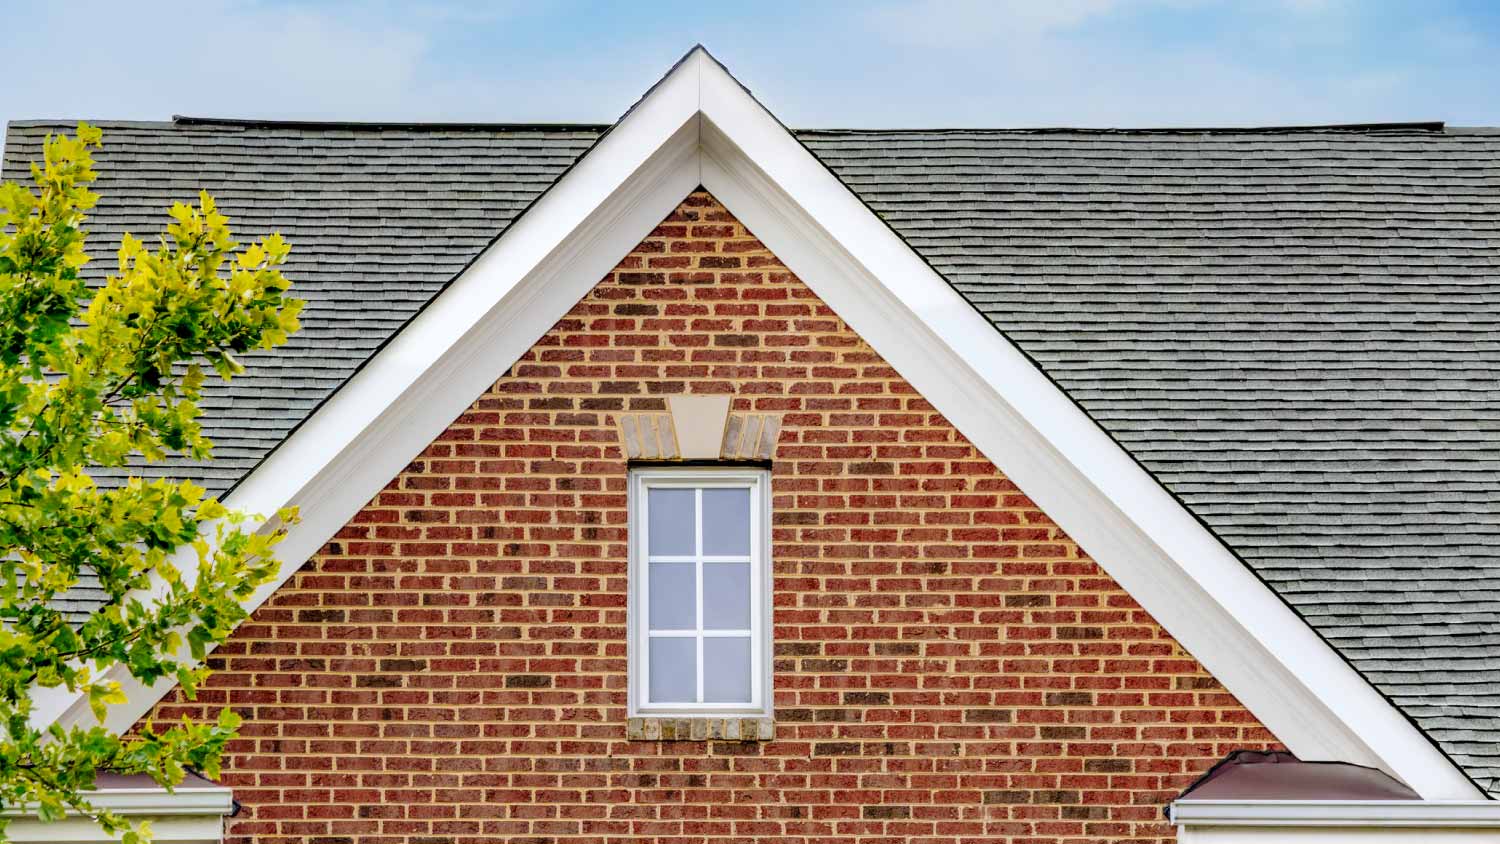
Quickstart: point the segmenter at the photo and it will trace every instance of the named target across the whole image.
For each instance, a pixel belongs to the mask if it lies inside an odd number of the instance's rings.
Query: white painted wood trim
[[[301,505],[304,517],[282,546],[283,572],[246,603],[253,611],[693,189],[701,182],[1069,534],[1276,735],[1304,760],[1328,759],[1380,767],[1429,799],[1472,799],[1483,796],[1464,774],[882,222],[702,50],[693,52],[467,270],[235,490],[229,506],[267,514],[287,504]],[[131,703],[112,708],[106,725],[125,730],[169,690],[170,683],[147,689],[117,671]],[[37,696],[43,720],[90,724],[86,701],[55,691]]]
[[[234,810],[233,792],[229,787],[217,786],[213,787],[182,787],[169,792],[164,788],[152,787],[110,789],[86,793],[85,797],[90,804],[99,809],[108,810],[127,816],[144,815],[230,815]],[[35,813],[35,807],[0,808],[0,817],[23,817]]]
[[[631,470],[628,497],[630,536],[627,597],[628,718],[653,717],[771,718],[774,710],[772,597],[773,574],[770,558],[771,482],[769,471],[741,467],[654,467]],[[749,488],[751,499],[751,626],[752,699],[748,705],[704,703],[677,705],[651,704],[647,695],[649,672],[649,598],[647,590],[648,543],[646,493],[647,489],[676,486],[695,488],[719,482]],[[697,581],[698,592],[699,630],[703,625],[702,578]],[[704,676],[700,671],[698,679],[700,693]]]
[[[1500,829],[1500,802],[1487,800],[1475,801],[1376,800],[1364,801],[1227,801],[1186,799],[1170,804],[1169,819],[1179,826],[1316,827],[1404,827],[1486,829]]]
[[[73,844],[119,844],[119,836],[106,834],[93,820],[86,818],[66,818],[52,822],[44,822],[31,818],[12,819],[6,829],[7,840],[19,844],[42,842]],[[150,821],[153,844],[219,844],[223,841],[224,819],[219,816],[199,817],[146,815],[134,817],[135,821]]]
[[[157,787],[109,789],[91,793],[87,798],[95,808],[110,810],[133,821],[150,820],[153,832],[153,840],[159,844],[217,844],[223,840],[224,818],[233,814],[235,808],[231,788],[214,786],[177,788],[173,793]],[[33,806],[0,810],[0,815],[9,820],[5,835],[14,842],[117,842],[118,838],[107,834],[91,819],[70,811],[62,820],[44,823],[34,817],[35,810]]]

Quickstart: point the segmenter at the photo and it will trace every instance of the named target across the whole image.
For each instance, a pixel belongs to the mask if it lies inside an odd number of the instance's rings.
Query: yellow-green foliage
[[[166,231],[151,248],[127,234],[118,253],[118,271],[92,291],[82,278],[85,214],[99,199],[88,187],[95,179],[91,150],[101,146],[100,130],[80,124],[76,137],[49,136],[29,185],[0,184],[0,726],[0,808],[32,807],[48,820],[69,810],[88,813],[131,842],[146,832],[89,807],[82,795],[98,771],[147,774],[166,787],[179,783],[188,767],[213,776],[238,720],[228,711],[217,723],[152,725],[127,738],[100,727],[38,728],[30,723],[34,688],[63,686],[84,695],[101,721],[108,706],[124,702],[118,684],[98,679],[115,664],[146,684],[170,675],[191,695],[206,671],[181,664],[175,653],[201,658],[245,616],[239,601],[275,575],[274,550],[290,512],[268,522],[230,511],[191,482],[135,479],[104,490],[90,478],[94,469],[124,466],[134,456],[156,461],[172,453],[209,459],[212,445],[201,433],[198,404],[207,366],[226,380],[243,371],[237,355],[282,344],[297,327],[301,302],[287,297],[290,284],[279,270],[290,249],[278,234],[241,250],[206,192],[197,206],[173,205]],[[96,576],[109,600],[81,625],[70,625],[53,605],[85,574]]]

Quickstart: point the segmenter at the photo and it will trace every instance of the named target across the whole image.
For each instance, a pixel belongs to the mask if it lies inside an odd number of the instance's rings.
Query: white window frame
[[[772,712],[772,576],[770,556],[770,472],[748,467],[651,467],[630,470],[628,503],[629,513],[628,642],[628,717],[770,717]],[[648,488],[681,488],[728,487],[749,488],[751,498],[750,531],[751,630],[751,703],[656,704],[649,702],[649,651]],[[732,634],[728,631],[703,631],[702,554],[697,561],[697,637]],[[703,683],[702,652],[699,647],[699,697]]]

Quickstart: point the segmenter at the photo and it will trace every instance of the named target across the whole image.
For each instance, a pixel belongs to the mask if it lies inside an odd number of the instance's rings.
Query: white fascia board
[[[218,844],[223,838],[224,818],[233,814],[235,807],[231,789],[217,786],[180,788],[171,792],[157,787],[110,789],[88,793],[85,798],[96,808],[112,811],[133,821],[151,821],[152,839],[159,844]],[[34,806],[0,810],[0,815],[7,819],[6,837],[12,842],[117,842],[119,838],[104,832],[94,820],[70,811],[61,820],[44,822],[36,818]]]
[[[65,842],[69,844],[118,844],[120,837],[106,833],[93,819],[68,817],[54,822],[45,822],[32,818],[16,818],[11,820],[5,831],[8,840],[17,844],[33,842]],[[154,816],[136,817],[137,821],[146,820],[151,822],[151,839],[154,844],[219,844],[223,841],[224,819],[217,815],[207,816]]]
[[[303,515],[280,548],[284,570],[246,603],[253,611],[514,362],[699,183],[706,187],[906,379],[1070,535],[1272,732],[1303,759],[1328,759],[1380,767],[1429,799],[1476,799],[1481,792],[1449,760],[868,208],[700,48],[687,57],[529,210],[239,486],[225,503],[265,514],[294,503]],[[106,726],[126,730],[172,687],[167,681],[147,690],[117,671],[130,702],[111,708]],[[92,724],[86,700],[56,693],[37,698],[46,720]]]
[[[702,74],[704,185],[909,382],[1094,558],[1129,593],[1282,741],[1303,759],[1328,759],[1375,766],[1392,773],[1427,799],[1475,799],[1483,796],[1468,778],[1033,364],[962,297],[716,63],[707,62]]]
[[[1350,827],[1371,828],[1404,827],[1479,829],[1500,829],[1500,802],[1487,800],[1473,801],[1382,800],[1362,801],[1283,801],[1261,800],[1229,801],[1184,799],[1169,806],[1169,818],[1175,825],[1193,827]]]
[[[142,787],[104,790],[84,793],[84,797],[95,809],[108,810],[124,816],[162,816],[185,815],[226,816],[234,813],[233,791],[227,787],[199,787],[179,788],[172,791],[157,787]],[[0,809],[0,817],[24,817],[35,813],[34,807]]]

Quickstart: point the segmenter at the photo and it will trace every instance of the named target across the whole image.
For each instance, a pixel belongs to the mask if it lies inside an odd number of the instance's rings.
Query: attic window
[[[770,602],[768,478],[760,469],[682,468],[640,469],[632,472],[630,491],[631,545],[629,593],[630,643],[630,716],[764,716],[770,713]]]

